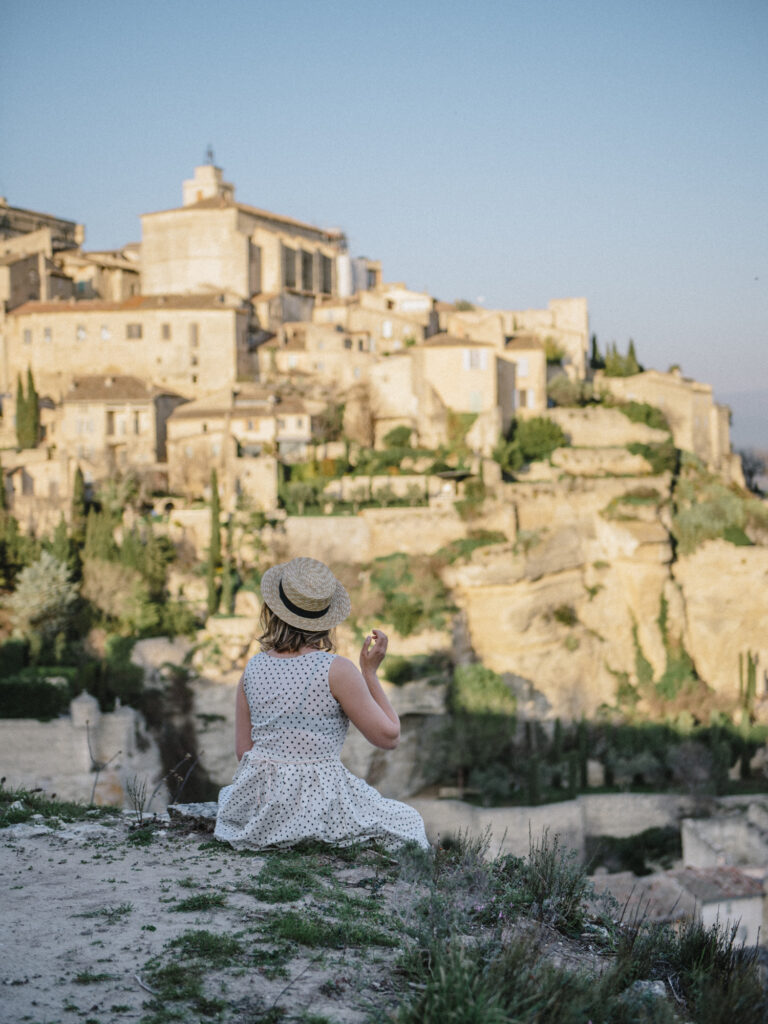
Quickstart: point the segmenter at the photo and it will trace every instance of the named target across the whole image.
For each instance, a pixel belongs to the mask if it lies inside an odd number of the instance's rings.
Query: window
[[[529,360],[527,357],[523,357],[516,361],[516,367],[518,375],[522,377],[527,377],[529,374]]]
[[[171,337],[171,324],[167,323],[163,323],[161,326],[161,336],[162,340],[169,340]]]
[[[102,341],[106,341],[110,340],[111,336],[111,331],[108,325],[101,325],[100,330],[100,336]]]
[[[527,408],[527,389],[519,389],[517,392],[516,408]]]
[[[106,432],[107,436],[113,436],[115,432],[115,415],[114,411],[109,410],[111,411],[107,411],[106,426]]]
[[[294,354],[290,354],[287,361],[289,369],[294,369],[297,365],[297,358]]]
[[[130,323],[126,325],[126,339],[141,339],[143,335],[142,325],[138,323]]]
[[[247,423],[247,429],[250,431],[254,430],[254,421],[252,420],[248,420]]]
[[[285,288],[296,288],[296,251],[284,245],[283,250],[283,284]]]
[[[78,281],[76,284],[76,290],[77,294],[82,295],[86,292],[86,281]]]
[[[527,407],[532,408],[535,403],[535,393],[533,388],[529,388],[527,391]]]
[[[298,416],[295,420],[295,424],[297,429],[302,429],[303,427],[303,418]]]
[[[354,367],[353,371],[353,375],[354,379],[359,379],[361,374],[361,371],[359,365],[358,367]]]
[[[76,326],[76,341],[82,341],[86,340],[87,335],[87,331],[85,325],[80,324]]]
[[[364,340],[359,338],[358,343],[358,350],[360,351],[364,351]]]
[[[31,329],[24,329],[23,334],[23,343],[26,345],[30,345],[32,342],[32,333]]]
[[[387,320],[382,321],[381,334],[383,338],[392,338],[392,324],[391,320]]]
[[[313,254],[302,250],[301,258],[302,289],[305,291],[314,291],[314,265]]]
[[[188,331],[189,335],[189,343],[190,347],[198,347],[199,343],[199,325],[196,323],[190,323]]]
[[[134,435],[137,435],[141,433],[140,414],[138,411],[134,411],[133,418]]]
[[[366,278],[367,290],[371,290],[375,288],[377,283],[377,275],[375,270],[368,269],[366,273]]]
[[[463,368],[466,370],[485,370],[487,367],[487,353],[486,349],[474,348],[463,350]]]
[[[283,418],[278,417],[277,420],[277,425],[278,429],[285,429],[286,423],[285,419]]]
[[[192,355],[190,358],[190,365],[193,366],[197,366],[198,364],[198,359],[197,355]]]
[[[343,343],[344,349],[348,350],[352,350],[353,344],[352,339],[348,338],[345,338]]]
[[[208,424],[204,422],[202,425],[202,430],[205,434],[208,430]]]
[[[52,339],[52,327],[45,327],[43,330],[43,341],[46,343],[51,343]]]
[[[332,260],[328,257],[321,254],[320,259],[320,290],[325,294],[332,294],[332,281],[333,277]]]
[[[191,377],[191,383],[193,384],[197,384],[198,380],[198,376],[194,373]]]

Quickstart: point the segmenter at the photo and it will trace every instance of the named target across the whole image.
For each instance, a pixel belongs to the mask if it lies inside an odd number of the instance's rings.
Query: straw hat
[[[330,629],[340,623],[349,615],[351,608],[350,599],[344,587],[335,577],[329,568],[320,561],[306,557],[299,557],[272,567],[263,574],[261,582],[261,593],[264,601],[274,614],[288,624],[305,631],[318,632]]]

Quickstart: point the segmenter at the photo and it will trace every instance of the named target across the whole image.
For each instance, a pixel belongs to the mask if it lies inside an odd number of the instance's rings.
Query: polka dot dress
[[[231,784],[220,791],[215,836],[237,848],[259,849],[288,846],[309,838],[335,845],[347,845],[365,839],[376,839],[392,849],[410,840],[425,848],[429,846],[419,812],[400,802],[383,798],[377,791],[345,769],[340,757],[349,720],[329,690],[329,669],[335,654],[317,651],[302,655],[282,658],[260,653],[250,660],[244,673],[244,689],[251,715],[253,748],[243,756]]]

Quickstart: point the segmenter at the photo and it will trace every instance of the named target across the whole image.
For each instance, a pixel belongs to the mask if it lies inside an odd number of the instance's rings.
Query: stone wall
[[[597,407],[577,408],[564,408],[547,409],[542,415],[560,425],[571,446],[601,448],[605,447],[624,446],[634,442],[649,444],[662,442],[668,437],[667,433],[640,423],[634,423],[617,409]]]
[[[100,773],[93,800],[97,805],[126,804],[126,786],[135,777],[147,781],[147,799],[163,775],[159,752],[152,738],[147,734],[143,717],[132,707],[119,707],[108,713],[101,713],[95,698],[85,692],[71,702],[69,714],[49,722],[26,719],[0,720],[0,776],[5,776],[7,787],[41,788],[48,795],[55,793],[60,800],[90,802],[96,774],[91,760],[110,764]],[[164,810],[168,795],[163,785],[152,803],[152,810]]]
[[[594,835],[629,837],[649,828],[676,825],[683,815],[691,812],[692,800],[678,795],[656,794],[608,794],[580,796],[575,800],[534,807],[514,807],[482,808],[459,801],[416,798],[407,801],[423,815],[429,840],[435,842],[463,831],[476,838],[490,830],[490,854],[509,853],[524,857],[529,851],[529,838],[537,842],[545,831],[558,836],[563,847],[573,849],[583,860],[586,837]]]

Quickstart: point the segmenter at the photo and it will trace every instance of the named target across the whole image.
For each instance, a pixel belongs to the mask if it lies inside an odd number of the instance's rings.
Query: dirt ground
[[[381,859],[313,858],[315,904],[291,890],[290,863],[300,889],[304,868],[299,861],[271,864],[279,876],[270,889],[258,885],[268,857],[237,853],[201,832],[190,832],[164,821],[140,832],[125,813],[109,817],[55,825],[35,820],[0,830],[0,869],[3,878],[0,935],[0,1021],[4,1024],[45,1024],[189,1021],[257,1022],[278,1020],[354,1024],[368,1019],[371,1007],[385,1007],[395,999],[389,979],[408,914],[417,896],[413,886],[381,873]],[[325,936],[315,946],[269,938],[272,928],[333,911],[333,905],[347,907],[348,940]],[[191,932],[204,932],[224,940],[234,937],[241,947],[234,962],[213,966],[190,956],[184,944]],[[169,971],[189,971],[184,985],[202,978],[204,998],[180,999],[168,985]],[[366,922],[379,921],[385,939],[355,938]],[[197,898],[198,910],[190,906],[190,896]]]

